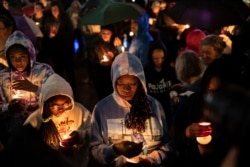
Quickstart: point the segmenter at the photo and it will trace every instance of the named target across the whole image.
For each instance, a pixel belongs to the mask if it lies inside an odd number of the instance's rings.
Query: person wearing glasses
[[[49,77],[41,89],[41,93],[39,97],[39,105],[40,107],[27,118],[22,127],[16,131],[20,135],[17,137],[13,135],[17,134],[14,132],[7,144],[5,156],[11,156],[11,159],[18,160],[21,164],[22,162],[26,165],[29,163],[31,157],[36,162],[41,162],[45,167],[47,162],[51,166],[50,161],[54,162],[55,166],[67,166],[66,163],[74,167],[86,167],[88,164],[88,140],[90,133],[90,114],[89,110],[79,103],[74,101],[72,88],[66,80],[56,73]],[[60,156],[64,160],[58,159],[53,159],[53,156]],[[43,147],[38,142],[43,141]],[[37,155],[39,151],[43,154],[39,156]],[[13,148],[16,152],[10,152]],[[49,153],[56,151],[53,155]],[[49,155],[52,157],[48,159]],[[65,164],[61,164],[63,161]]]

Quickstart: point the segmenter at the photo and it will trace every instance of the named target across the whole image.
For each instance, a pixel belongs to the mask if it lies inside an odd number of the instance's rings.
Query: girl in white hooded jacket
[[[34,163],[36,159],[45,164],[50,164],[51,159],[54,159],[53,154],[49,159],[49,152],[46,158],[37,157],[37,152],[40,152],[41,155],[46,156],[46,153],[43,148],[37,149],[30,144],[29,141],[39,140],[43,140],[46,146],[53,150],[56,150],[58,155],[68,157],[68,161],[72,164],[69,166],[84,167],[88,166],[88,145],[90,130],[90,112],[82,105],[74,101],[72,89],[67,81],[57,74],[52,74],[41,88],[41,92],[39,98],[39,108],[28,117],[24,123],[21,131],[25,131],[25,128],[34,133],[37,134],[36,139],[30,140],[30,137],[20,135],[17,137],[17,133],[13,133],[9,143],[8,143],[6,148],[8,153],[15,145],[14,152],[10,152],[11,159],[15,159],[21,162],[27,163],[32,158]],[[27,133],[32,138],[36,138],[31,133]],[[55,164],[60,166],[59,159]],[[16,143],[20,143],[17,148]],[[64,162],[67,158],[62,158]],[[22,150],[23,154],[19,155]],[[66,163],[62,166],[67,166]],[[27,142],[25,138],[29,139]],[[26,152],[25,150],[30,150]]]

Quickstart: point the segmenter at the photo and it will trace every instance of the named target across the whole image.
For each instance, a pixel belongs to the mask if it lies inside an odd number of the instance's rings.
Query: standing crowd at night
[[[48,166],[77,167],[178,167],[184,166],[221,167],[244,167],[248,162],[250,117],[250,0],[241,1],[249,8],[248,16],[242,24],[233,26],[233,30],[229,30],[227,26],[212,30],[202,27],[188,26],[177,23],[167,14],[178,1],[156,0],[149,0],[121,1],[125,3],[134,3],[146,12],[137,17],[110,24],[101,25],[97,24],[82,24],[82,18],[108,2],[103,0],[0,0],[0,162],[0,166],[12,166],[16,165],[32,167]],[[91,98],[98,98],[92,109],[87,107],[79,101],[76,68],[82,61],[87,71],[87,77],[82,84],[92,85],[97,95],[87,95]]]

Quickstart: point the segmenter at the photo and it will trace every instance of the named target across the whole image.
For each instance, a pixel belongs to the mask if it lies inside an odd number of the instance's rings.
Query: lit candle
[[[63,136],[63,139],[67,139],[68,137],[65,133]]]
[[[126,158],[126,161],[132,163],[139,163],[139,156],[137,156],[130,158]]]
[[[124,52],[125,52],[125,47],[123,46],[121,46],[121,51]]]
[[[134,32],[130,31],[129,34],[129,36],[132,36],[130,37],[134,36]]]
[[[109,60],[107,56],[105,55],[103,55],[103,60],[102,58],[101,62],[108,62]]]
[[[199,125],[202,129],[201,136],[202,137],[196,137],[197,142],[203,145],[205,145],[211,142],[212,138],[211,134],[210,136],[211,132],[212,132],[210,126],[211,128],[211,123],[209,122],[200,122]],[[209,135],[203,136],[204,132],[205,134],[209,133]]]
[[[196,137],[197,142],[203,145],[205,145],[209,143],[210,143],[211,139],[212,141],[212,136],[210,135],[202,137]]]
[[[16,99],[20,98],[20,93],[21,95],[20,90],[16,90],[16,92],[12,97],[12,99]]]

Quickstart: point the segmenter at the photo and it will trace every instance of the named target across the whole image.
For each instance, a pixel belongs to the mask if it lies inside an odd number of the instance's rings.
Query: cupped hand
[[[147,159],[141,158],[139,158],[139,162],[138,163],[134,163],[128,162],[125,164],[125,167],[152,167],[153,166],[151,162]]]
[[[110,60],[112,60],[114,57],[114,53],[109,51],[106,53],[107,58]]]
[[[201,137],[206,136],[211,134],[212,130],[211,126],[210,128],[209,126],[205,132],[203,127],[202,129],[202,126],[199,125],[199,123],[193,123],[187,127],[186,130],[186,136],[190,138],[199,137]]]
[[[121,39],[119,37],[115,37],[114,39],[114,43],[113,43],[115,47],[120,46],[122,43]]]
[[[39,87],[35,85],[25,78],[22,80],[16,80],[12,82],[12,88],[18,90],[23,90],[31,92],[36,92],[38,88]]]
[[[77,131],[73,131],[69,136],[68,138],[61,140],[61,143],[60,144],[64,147],[71,147],[79,142],[79,135]]]
[[[123,155],[128,158],[130,158],[136,156],[142,152],[143,143],[141,142],[142,143],[137,143],[130,141],[122,141],[122,142],[114,144],[113,147],[114,151],[118,154]]]

